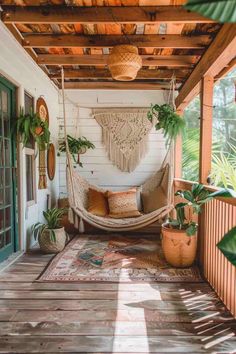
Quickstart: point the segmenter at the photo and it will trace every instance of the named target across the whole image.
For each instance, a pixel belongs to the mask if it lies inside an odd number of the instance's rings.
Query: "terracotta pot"
[[[162,246],[165,258],[169,264],[175,267],[179,267],[181,268],[188,267],[192,265],[196,257],[197,245],[197,235],[189,236],[187,235],[185,230],[172,229],[168,227],[168,224],[162,224]]]
[[[38,241],[39,241],[40,248],[43,253],[58,253],[62,251],[64,249],[67,237],[63,226],[62,228],[56,229],[54,229],[55,234],[56,238],[56,242],[52,241],[50,235],[50,231],[46,229],[39,237]]]
[[[42,134],[43,132],[43,128],[41,126],[37,126],[39,127],[36,127],[34,131],[35,135],[39,135],[38,136]]]

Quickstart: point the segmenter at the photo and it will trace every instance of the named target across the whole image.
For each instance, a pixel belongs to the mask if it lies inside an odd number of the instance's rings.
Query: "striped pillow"
[[[125,191],[118,191],[114,192],[110,191],[107,192],[109,208],[110,211],[109,216],[112,218],[122,218],[137,217],[141,215],[141,214],[138,210],[137,202],[137,198],[136,194],[137,192],[136,188]]]

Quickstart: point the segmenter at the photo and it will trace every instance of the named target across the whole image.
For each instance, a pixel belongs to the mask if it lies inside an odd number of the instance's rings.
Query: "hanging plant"
[[[185,122],[174,110],[169,104],[165,104],[161,105],[155,104],[156,105],[152,105],[150,110],[148,113],[148,118],[151,122],[158,121],[155,125],[156,130],[158,130],[163,129],[164,135],[166,139],[166,144],[168,145],[173,141],[174,141],[179,134],[183,134],[185,129]]]
[[[185,8],[191,11],[197,12],[204,16],[205,17],[224,23],[228,22],[229,23],[235,23],[236,21],[236,13],[235,0],[188,0],[186,4],[185,3]]]
[[[47,121],[42,121],[37,113],[32,112],[28,114],[24,114],[23,109],[22,110],[21,108],[20,115],[16,120],[16,126],[15,126],[17,134],[19,134],[24,147],[29,143],[30,143],[32,136],[34,140],[37,143],[40,150],[45,150],[47,147],[49,143],[50,139],[50,133]]]
[[[79,155],[82,154],[83,154],[89,149],[94,149],[95,147],[96,146],[85,137],[80,137],[76,139],[69,135],[67,135],[67,138],[70,154],[71,152],[74,162],[78,164],[82,167],[83,167],[82,163],[80,163],[79,159]],[[62,152],[66,152],[66,144],[64,139],[59,145],[59,151]]]

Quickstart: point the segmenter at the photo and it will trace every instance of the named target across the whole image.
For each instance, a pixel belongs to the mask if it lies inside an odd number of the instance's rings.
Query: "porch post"
[[[201,107],[200,130],[200,150],[199,173],[199,182],[204,184],[208,184],[208,178],[210,174],[211,170],[212,146],[212,130],[213,108],[213,98],[214,78],[211,76],[206,76],[202,78],[201,85]]]
[[[213,100],[214,78],[211,76],[204,76],[201,81],[201,90],[200,94],[201,102],[200,132],[200,149],[199,172],[199,182],[203,184],[208,184],[208,178],[211,172],[212,146],[212,132],[213,110]],[[201,267],[204,271],[204,264],[206,248],[207,236],[205,230],[205,207],[199,217],[198,248],[198,257]]]
[[[174,178],[181,178],[182,176],[182,136],[180,135],[178,135],[175,142],[174,157]],[[183,117],[183,110],[177,110],[176,112],[179,116]]]

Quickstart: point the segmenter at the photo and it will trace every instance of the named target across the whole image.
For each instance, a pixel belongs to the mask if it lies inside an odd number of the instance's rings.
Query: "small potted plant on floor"
[[[170,219],[162,225],[162,245],[165,257],[168,263],[175,267],[187,267],[192,265],[196,257],[197,243],[197,230],[198,226],[194,219],[194,214],[200,214],[202,206],[213,198],[209,191],[201,184],[193,184],[191,191],[187,190],[180,190],[175,193],[175,195],[180,197],[184,200],[175,205],[176,219]]]
[[[78,164],[82,167],[83,167],[81,162],[80,161],[80,155],[85,153],[88,149],[94,149],[95,147],[93,143],[89,141],[86,137],[73,138],[72,136],[68,135],[67,134],[67,138],[70,154],[71,152],[74,162]],[[66,143],[64,139],[59,145],[59,151],[61,152],[65,152],[66,150]],[[77,154],[77,158],[76,156]]]
[[[64,227],[61,227],[60,222],[67,209],[63,208],[61,209],[53,208],[43,212],[43,215],[47,223],[37,223],[32,226],[32,232],[36,240],[38,239],[41,251],[45,253],[59,253],[64,249],[67,237],[65,232]]]

